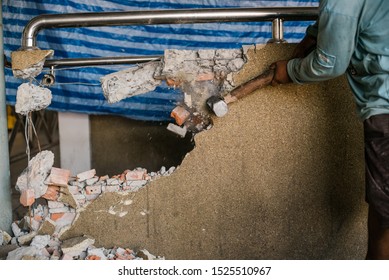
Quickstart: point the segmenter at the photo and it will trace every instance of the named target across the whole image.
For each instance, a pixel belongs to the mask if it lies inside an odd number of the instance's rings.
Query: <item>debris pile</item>
[[[4,231],[0,231],[0,245],[15,245],[9,248],[8,259],[34,258],[39,259],[135,259],[140,257],[129,249],[115,248],[110,250],[93,247],[94,239],[84,237],[71,241],[77,243],[76,249],[69,249],[71,242],[67,240],[61,242],[61,237],[76,221],[81,211],[85,210],[85,207],[101,195],[108,192],[136,192],[149,182],[171,174],[175,171],[175,166],[168,169],[163,167],[157,172],[149,172],[143,168],[137,168],[133,170],[126,170],[120,174],[111,177],[107,176],[97,176],[95,168],[72,176],[69,170],[53,167],[54,155],[49,151],[42,151],[29,161],[28,166],[17,179],[16,189],[21,193],[20,200],[21,204],[30,208],[28,215],[19,221],[15,221],[12,225],[13,237]],[[125,216],[129,212],[123,211],[115,211],[115,206],[112,206],[107,213],[121,217]],[[150,259],[156,259],[146,251],[142,251],[142,259],[146,256]],[[133,201],[125,200],[122,205],[130,205]]]

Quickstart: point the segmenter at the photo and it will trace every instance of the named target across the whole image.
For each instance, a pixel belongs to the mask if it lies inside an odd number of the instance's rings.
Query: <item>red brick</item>
[[[171,117],[174,118],[177,124],[177,125],[181,126],[190,116],[190,112],[188,111],[184,108],[180,106],[176,106],[171,113]]]
[[[48,200],[55,201],[58,199],[59,195],[60,187],[56,186],[48,186],[48,188],[46,192],[42,197]]]
[[[130,181],[143,180],[146,175],[147,175],[147,171],[144,169],[140,170],[136,170],[130,171],[126,173],[126,180]]]
[[[87,195],[98,194],[99,194],[103,191],[102,190],[101,186],[97,185],[95,186],[87,186],[85,189]]]
[[[20,197],[20,203],[24,206],[31,206],[35,201],[35,194],[34,189],[26,189],[28,190],[23,190]]]
[[[61,186],[67,186],[68,184],[69,179],[70,175],[70,170],[62,169],[54,167],[52,167],[49,179],[49,183],[52,185]]]
[[[50,219],[54,221],[56,221],[64,216],[64,213],[53,213],[51,214],[50,215]]]

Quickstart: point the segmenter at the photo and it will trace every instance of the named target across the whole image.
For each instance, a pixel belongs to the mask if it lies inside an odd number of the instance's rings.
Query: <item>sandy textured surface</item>
[[[139,192],[127,195],[107,194],[99,198],[82,213],[74,226],[65,237],[71,237],[86,234],[96,239],[96,245],[110,247],[115,245],[133,248],[146,248],[155,254],[164,256],[168,259],[364,259],[366,236],[365,224],[366,206],[363,200],[363,153],[362,126],[356,116],[352,96],[343,77],[330,82],[312,85],[287,85],[263,89],[230,106],[230,111],[225,118],[216,119],[213,128],[196,136],[196,148],[190,152],[176,172],[172,175],[153,182]],[[242,82],[255,76],[273,61],[282,58],[287,58],[293,45],[269,45],[250,52],[251,59],[235,79]],[[130,212],[121,218],[107,213],[112,205]],[[124,205],[123,201],[132,198],[132,205]]]

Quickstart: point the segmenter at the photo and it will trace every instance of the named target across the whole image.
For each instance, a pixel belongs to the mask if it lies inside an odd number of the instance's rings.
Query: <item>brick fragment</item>
[[[49,184],[59,186],[67,186],[68,184],[69,178],[71,173],[70,170],[53,167],[52,166],[49,178]]]
[[[99,194],[102,192],[102,187],[98,185],[93,185],[95,186],[88,186],[85,188],[86,194],[86,195]]]
[[[93,185],[97,182],[99,181],[99,177],[95,176],[91,178],[86,180],[86,185]]]
[[[78,181],[80,181],[81,182],[94,177],[96,174],[96,170],[94,169],[90,169],[92,170],[85,171],[76,175],[78,179]]]
[[[207,81],[212,80],[216,77],[215,76],[213,72],[209,72],[207,73],[203,73],[199,74],[196,78],[196,81]]]
[[[50,216],[51,220],[56,221],[64,216],[65,213],[54,213],[50,214]]]
[[[48,200],[55,201],[58,199],[59,195],[60,187],[56,186],[48,186],[48,188],[46,192],[42,197]]]
[[[31,206],[35,201],[35,194],[34,189],[26,189],[22,191],[20,198],[20,203],[24,206]]]
[[[147,170],[143,169],[137,170],[138,169],[131,171],[130,171],[126,173],[126,180],[128,181],[143,180],[144,178],[147,174]]]
[[[177,125],[181,126],[190,116],[190,112],[186,110],[186,109],[181,106],[178,106],[174,108],[171,113],[171,117],[174,118],[177,124]]]

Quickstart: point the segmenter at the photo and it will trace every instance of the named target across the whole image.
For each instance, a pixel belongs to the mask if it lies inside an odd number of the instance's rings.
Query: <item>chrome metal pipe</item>
[[[54,28],[79,27],[114,26],[133,25],[170,24],[200,23],[223,22],[238,22],[271,21],[278,18],[285,20],[313,20],[317,18],[318,12],[318,8],[314,7],[283,7],[277,8],[234,8],[212,9],[190,9],[168,10],[156,10],[138,11],[116,12],[85,13],[63,14],[53,14],[41,15],[34,18],[28,23],[24,29],[22,37],[22,49],[36,48],[36,37],[39,31],[43,29]]]
[[[268,43],[285,43],[286,41],[284,40],[283,33],[283,20],[278,18],[272,21],[272,39],[269,40]]]
[[[162,59],[162,56],[122,56],[118,57],[112,57],[90,58],[80,58],[70,59],[46,60],[44,66],[47,67],[54,67],[59,68],[64,67],[87,66],[109,65],[124,64],[132,64],[143,63],[151,61],[158,61]]]

